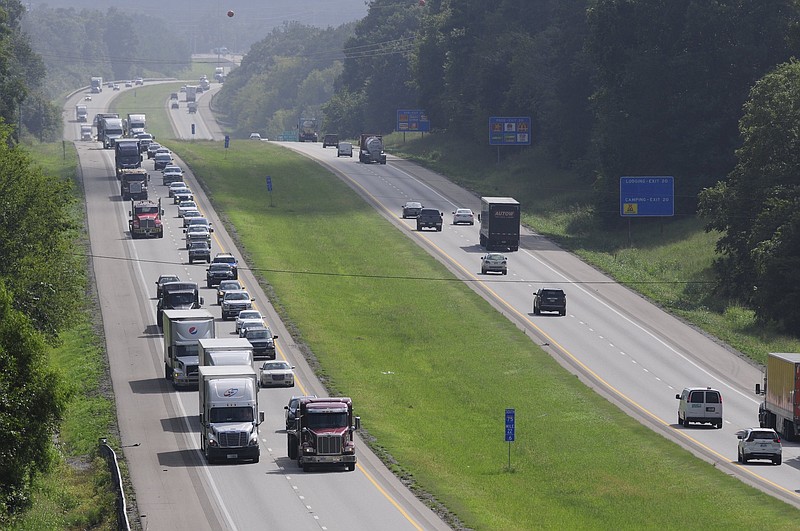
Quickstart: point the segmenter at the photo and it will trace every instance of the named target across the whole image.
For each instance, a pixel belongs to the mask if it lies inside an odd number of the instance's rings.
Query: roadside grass
[[[174,142],[174,148],[203,182],[216,209],[227,221],[245,256],[281,314],[319,362],[319,374],[332,393],[352,396],[372,444],[401,478],[445,506],[456,519],[451,524],[475,529],[592,528],[627,528],[682,527],[701,518],[719,528],[756,526],[765,520],[777,528],[796,528],[797,510],[721,472],[633,420],[570,375],[494,309],[333,176],[309,160],[269,143],[237,143],[226,155],[220,142]],[[511,469],[502,427],[505,407],[517,408],[517,441],[511,447]],[[264,189],[264,175],[273,177],[273,197]]]
[[[12,529],[25,530],[58,529],[82,529],[109,530],[117,528],[115,510],[116,501],[107,467],[97,452],[98,437],[107,437],[112,445],[117,445],[113,394],[107,378],[105,354],[97,323],[92,322],[92,316],[97,315],[94,298],[88,292],[86,312],[77,317],[75,326],[59,335],[60,345],[51,349],[49,361],[71,389],[71,398],[60,426],[52,458],[51,471],[36,477],[32,494],[32,508],[14,522]],[[26,145],[35,162],[52,178],[76,181],[77,154],[71,143]],[[77,185],[74,192],[78,200],[74,208],[76,218],[83,221],[84,211],[81,192]],[[76,243],[76,248],[83,249],[89,245],[84,232]]]
[[[524,223],[619,281],[644,295],[660,306],[717,338],[758,363],[765,364],[767,352],[800,352],[800,338],[781,333],[772,325],[759,322],[751,310],[731,305],[714,294],[716,284],[712,270],[718,233],[705,233],[703,220],[694,217],[663,222],[654,219],[632,220],[630,235],[627,227],[612,229],[594,224],[590,205],[593,178],[585,172],[557,170],[536,148],[520,150],[504,149],[498,164],[496,149],[453,140],[442,134],[407,137],[405,143],[400,133],[385,136],[387,150],[440,172],[479,195],[511,195],[522,203]]]

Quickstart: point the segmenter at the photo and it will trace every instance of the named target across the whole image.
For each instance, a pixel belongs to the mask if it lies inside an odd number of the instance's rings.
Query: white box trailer
[[[199,407],[201,450],[209,463],[221,460],[229,461],[250,460],[257,463],[260,457],[259,438],[259,426],[264,420],[264,412],[258,410],[258,377],[252,366],[200,366],[199,371]]]
[[[215,337],[215,325],[213,315],[206,309],[196,309],[194,310],[163,310],[163,319],[165,378],[173,382],[176,387],[193,385],[198,382],[197,368],[199,364],[199,340]]]
[[[253,362],[253,350],[252,345],[246,338],[208,338],[199,340],[199,360],[201,366],[242,365],[247,365],[252,366]]]

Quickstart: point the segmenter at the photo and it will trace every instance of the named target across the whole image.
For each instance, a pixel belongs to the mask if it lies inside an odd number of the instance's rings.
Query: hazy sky
[[[179,23],[186,23],[198,16],[207,17],[206,21],[217,16],[221,17],[221,23],[226,23],[226,13],[231,9],[235,14],[230,22],[235,23],[239,20],[263,24],[266,34],[270,28],[281,25],[284,21],[295,21],[320,27],[337,26],[343,23],[363,18],[367,12],[367,0],[165,0],[130,0],[124,1],[102,0],[23,0],[23,4],[34,9],[40,6],[98,10],[105,11],[111,7],[138,12],[145,12],[152,16],[162,16]]]

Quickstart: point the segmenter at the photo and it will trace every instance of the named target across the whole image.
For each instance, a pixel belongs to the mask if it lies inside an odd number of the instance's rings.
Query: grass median
[[[391,467],[416,489],[431,494],[468,528],[483,529],[682,527],[701,516],[716,527],[755,526],[767,519],[775,528],[795,528],[797,510],[741,483],[647,429],[584,386],[484,301],[376,212],[333,175],[307,159],[269,143],[235,142],[226,154],[220,142],[179,142],[172,145],[202,181],[216,209],[224,216],[249,263],[265,284],[280,312],[319,361],[319,374],[333,392],[352,396],[364,426]],[[508,444],[504,442],[504,409],[513,406],[517,414],[517,440],[511,447],[511,465],[508,469]],[[263,185],[266,174],[273,178],[272,197]],[[731,441],[732,461],[736,442]]]

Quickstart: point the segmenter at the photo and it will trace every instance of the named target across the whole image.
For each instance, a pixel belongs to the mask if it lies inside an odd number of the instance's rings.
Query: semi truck
[[[103,78],[99,76],[92,76],[90,82],[91,88],[91,92],[96,94],[102,92]]]
[[[253,350],[252,346],[248,340],[244,338],[210,338],[199,340],[199,357],[201,366],[244,365],[252,366],[253,362]]]
[[[315,465],[344,465],[347,470],[354,471],[357,461],[355,450],[355,431],[360,428],[360,418],[353,416],[352,400],[348,397],[330,398],[303,397],[299,401],[294,423],[287,431],[287,443],[288,457],[296,460],[305,472]]]
[[[257,464],[260,458],[259,435],[259,427],[264,421],[264,412],[258,410],[258,377],[252,366],[200,366],[199,371],[199,409],[201,450],[209,464],[223,460],[228,461],[251,460]]]
[[[199,294],[198,283],[189,281],[176,281],[164,283],[161,289],[157,305],[157,324],[160,329],[163,325],[163,312],[166,310],[193,310],[200,309],[204,303],[204,299]]]
[[[197,86],[190,85],[186,85],[186,101],[189,102],[196,102]]]
[[[382,139],[382,135],[372,134],[361,134],[360,138],[359,161],[362,163],[375,163],[386,164],[386,156]]]
[[[87,105],[83,104],[77,104],[75,109],[76,115],[76,121],[84,123],[88,121],[88,109]]]
[[[120,194],[123,200],[126,201],[131,199],[142,200],[148,199],[148,184],[150,177],[146,170],[142,168],[136,168],[134,169],[124,169],[118,170],[117,174],[120,181]]]
[[[196,385],[198,381],[197,367],[199,366],[199,339],[215,337],[215,327],[213,315],[207,309],[195,309],[193,310],[164,310],[163,316],[164,364],[166,380],[171,381],[175,387]]]
[[[119,138],[114,142],[116,175],[119,179],[121,170],[141,168],[142,158],[139,148],[139,144],[137,139]],[[146,200],[146,197],[141,198]]]
[[[301,117],[298,122],[298,140],[301,142],[318,142],[317,121],[315,118],[303,118]]]
[[[765,398],[759,407],[758,417],[760,428],[772,428],[779,432],[787,440],[795,440],[800,433],[800,353],[769,353],[762,388],[760,384],[756,384],[755,391],[757,395],[761,395]]]
[[[129,113],[125,122],[126,128],[125,135],[131,137],[135,137],[137,134],[145,132],[146,124],[146,115],[141,113]]]
[[[98,127],[98,138],[103,144],[104,149],[108,149],[112,148],[117,140],[123,137],[123,126],[121,118],[102,118]]]
[[[519,247],[520,231],[520,203],[514,199],[509,197],[481,197],[481,211],[479,215],[480,229],[480,245],[488,251],[517,251]]]
[[[164,212],[161,206],[161,197],[157,203],[150,200],[131,201],[131,209],[129,212],[129,228],[132,238],[151,237],[163,238],[163,230],[162,217]]]

